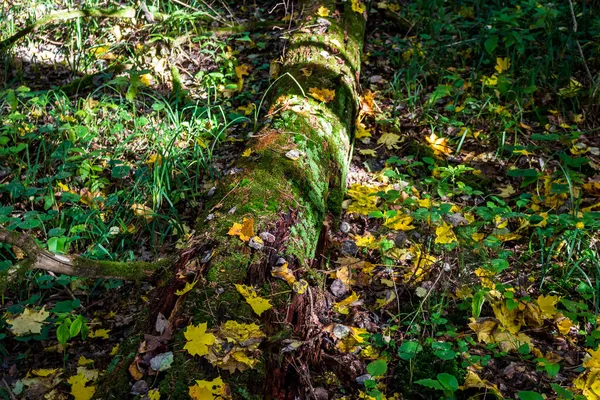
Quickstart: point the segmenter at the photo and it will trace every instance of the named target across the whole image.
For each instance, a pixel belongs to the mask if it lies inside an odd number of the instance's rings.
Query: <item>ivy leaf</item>
[[[184,348],[189,354],[203,356],[208,354],[208,346],[215,344],[216,337],[211,333],[206,333],[207,323],[201,323],[196,326],[192,325],[188,326],[184,334],[184,335],[187,340],[187,342]]]
[[[50,314],[42,308],[41,310],[37,311],[26,307],[21,315],[13,319],[7,319],[6,322],[11,325],[10,330],[17,336],[24,336],[30,334],[37,334],[41,333],[42,326],[42,322],[46,320]]]

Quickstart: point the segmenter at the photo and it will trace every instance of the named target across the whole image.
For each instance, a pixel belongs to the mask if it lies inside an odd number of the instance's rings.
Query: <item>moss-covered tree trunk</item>
[[[131,383],[144,378],[151,385],[155,380],[149,364],[152,357],[166,351],[174,351],[174,363],[156,379],[163,398],[188,398],[188,388],[197,380],[211,380],[219,376],[229,384],[234,398],[294,398],[295,393],[311,398],[288,359],[300,353],[289,350],[303,344],[306,338],[299,336],[297,326],[307,320],[291,305],[312,302],[316,291],[303,288],[304,280],[314,286],[316,277],[310,271],[326,216],[339,214],[351,152],[353,132],[358,106],[358,80],[366,14],[353,10],[350,1],[342,3],[319,1],[305,1],[298,7],[300,26],[289,38],[280,77],[268,93],[269,112],[260,119],[264,126],[250,140],[251,155],[240,159],[235,168],[219,184],[219,188],[199,215],[194,246],[180,259],[178,275],[158,289],[151,301],[146,322],[139,327],[146,335],[132,335],[121,347],[120,363],[100,382],[96,398],[126,398]],[[223,368],[214,367],[205,357],[193,356],[183,349],[186,341],[183,333],[187,325],[206,322],[218,337],[219,327],[231,320],[246,324],[257,323],[265,334],[257,351],[244,351],[244,346],[255,347],[254,342],[220,347],[217,356]],[[261,296],[270,300],[274,307],[258,317],[235,288],[235,284],[253,285]],[[245,371],[228,372],[235,363],[223,361],[238,348],[238,353],[260,361]],[[169,320],[169,328],[161,334],[155,330],[159,312]],[[193,289],[182,296],[175,296],[174,291],[195,280],[199,281]],[[241,235],[230,235],[233,224],[243,224]],[[329,9],[329,17],[321,18],[317,12],[320,6]],[[279,268],[279,279],[272,275],[273,268]],[[237,362],[240,370],[249,366],[243,362]],[[284,274],[286,264],[290,273]]]

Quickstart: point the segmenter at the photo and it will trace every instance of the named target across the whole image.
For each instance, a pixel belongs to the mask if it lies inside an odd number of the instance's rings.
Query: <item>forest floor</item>
[[[432,1],[372,3],[365,13],[368,18],[361,76],[361,105],[343,215],[329,226],[322,251],[307,270],[294,272],[335,300],[315,311],[323,327],[323,352],[345,358],[344,371],[312,367],[309,373],[312,396],[319,399],[552,398],[600,398],[600,329],[597,325],[600,302],[600,154],[598,73],[600,69],[600,16],[583,3],[547,4],[516,0],[507,2],[468,1],[439,5]],[[114,260],[153,260],[183,249],[193,236],[197,212],[238,157],[253,157],[245,144],[264,112],[263,96],[277,76],[286,37],[299,15],[288,3],[223,7],[210,11],[204,2],[166,3],[149,11],[170,16],[153,23],[140,19],[78,19],[51,26],[16,43],[1,73],[7,85],[0,93],[0,227],[31,233],[51,252]],[[152,283],[70,277],[36,270],[24,273],[25,279],[8,279],[3,286],[0,321],[0,398],[89,399],[98,376],[116,367],[118,349],[146,305]],[[1,40],[52,10],[67,8],[62,2],[38,3],[33,0],[0,13]],[[178,347],[155,360],[153,375],[132,385],[132,395],[148,399],[171,398],[160,385]],[[18,248],[0,244],[0,271],[7,272],[23,257]],[[232,398],[254,398],[241,387],[230,387]],[[320,18],[335,18],[335,10],[319,9]],[[75,80],[94,73],[92,80]]]

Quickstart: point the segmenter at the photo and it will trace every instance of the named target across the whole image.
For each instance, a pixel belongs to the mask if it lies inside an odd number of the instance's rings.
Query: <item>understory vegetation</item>
[[[171,270],[160,270],[154,278],[130,282],[115,276],[91,279],[32,269],[23,248],[0,242],[1,303],[0,324],[0,398],[91,399],[100,381],[126,359],[130,379],[124,385],[133,398],[260,399],[267,354],[276,343],[285,345],[276,355],[292,364],[303,399],[600,399],[600,132],[600,14],[594,1],[468,0],[458,2],[434,0],[364,2],[353,0],[309,10],[291,2],[151,1],[118,16],[84,15],[49,23],[13,42],[12,35],[58,10],[107,10],[126,7],[115,2],[27,0],[0,11],[0,50],[4,50],[0,75],[0,203],[0,232],[28,234],[45,250],[60,256],[79,255],[91,260],[154,262],[202,245],[195,235],[220,213],[234,216],[238,222],[227,228],[227,239],[245,242],[256,252],[276,241],[260,214],[279,210],[279,199],[240,200],[233,208],[223,211],[219,181],[238,172],[236,161],[257,162],[257,149],[248,145],[271,115],[267,109],[270,91],[278,81],[287,39],[308,16],[324,26],[340,16],[341,3],[367,18],[353,151],[341,216],[332,209],[313,258],[294,271],[277,256],[263,286],[224,285],[222,275],[239,273],[239,266],[196,271],[213,256],[202,253],[194,271],[175,271],[191,278],[176,296],[197,295],[198,301],[177,320],[179,330],[142,362],[137,322],[150,312],[154,292],[167,284]],[[288,309],[301,295],[310,300],[311,338],[298,337]],[[336,91],[299,85],[299,93],[326,104],[334,100]],[[151,324],[162,335],[168,323],[159,319]],[[291,150],[285,156],[294,161],[308,156]],[[307,66],[300,71],[306,78],[318,71]],[[258,184],[242,179],[232,189]],[[301,222],[289,228],[301,239]],[[275,338],[267,334],[275,325],[281,330]],[[290,132],[296,142],[302,139],[302,132]],[[264,187],[265,193],[278,192],[279,187]],[[270,315],[263,325],[255,315]]]

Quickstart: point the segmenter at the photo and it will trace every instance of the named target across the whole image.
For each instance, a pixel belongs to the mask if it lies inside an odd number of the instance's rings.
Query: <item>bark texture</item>
[[[147,318],[123,345],[118,365],[100,384],[95,397],[104,399],[125,398],[134,380],[128,370],[152,383],[155,377],[147,375],[149,360],[154,354],[170,350],[176,354],[173,366],[158,377],[160,393],[172,399],[189,398],[188,389],[196,380],[220,377],[231,386],[234,398],[271,399],[290,399],[299,393],[302,375],[289,363],[283,350],[292,338],[302,340],[310,326],[298,331],[297,324],[309,324],[314,315],[296,310],[294,304],[313,303],[313,292],[309,289],[302,294],[294,293],[286,281],[273,277],[271,271],[285,261],[296,280],[314,281],[316,277],[310,268],[316,254],[318,241],[327,215],[340,213],[348,166],[351,155],[353,131],[358,107],[358,79],[366,15],[353,11],[349,1],[336,6],[335,2],[307,1],[301,4],[301,26],[289,38],[280,77],[269,91],[269,113],[262,117],[263,126],[250,141],[251,157],[243,158],[221,182],[216,194],[199,215],[194,243],[188,252],[179,259],[177,276],[157,290],[151,301]],[[233,373],[211,366],[203,357],[193,357],[181,350],[185,342],[183,332],[186,325],[207,322],[209,328],[217,328],[228,320],[259,324],[266,335],[261,345],[262,361],[253,369]],[[254,285],[262,296],[270,298],[275,307],[258,317],[236,290],[234,284]],[[262,248],[250,247],[249,242],[228,234],[233,223],[242,223],[244,218],[254,220],[254,233],[266,239]],[[334,99],[324,102],[313,97],[314,89],[335,91]],[[157,332],[155,323],[159,309],[170,324],[165,332]],[[174,291],[194,280],[199,281],[195,289],[183,296],[173,296]],[[330,18],[319,18],[316,11],[322,5],[331,11]],[[288,305],[290,293],[294,299]]]

